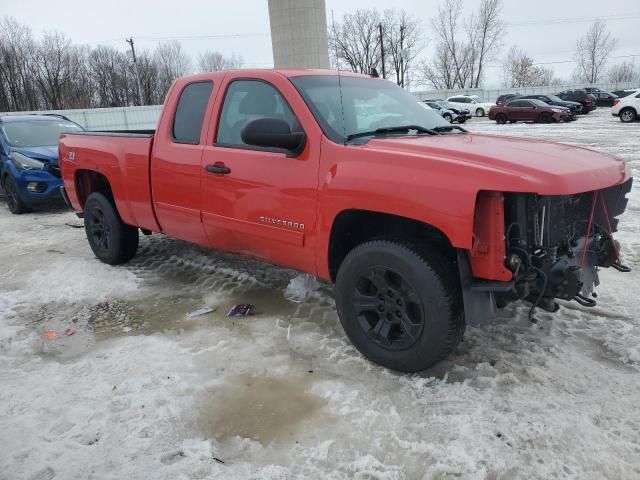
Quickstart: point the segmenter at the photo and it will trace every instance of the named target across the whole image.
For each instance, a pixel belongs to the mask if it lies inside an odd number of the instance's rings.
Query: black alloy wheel
[[[122,264],[130,260],[136,254],[139,242],[139,233],[137,228],[126,224],[121,219],[112,196],[109,192],[93,192],[87,199],[84,206],[84,221],[85,231],[90,247],[97,258],[103,262],[112,265]]]
[[[425,317],[418,294],[409,282],[400,274],[389,267],[381,266],[375,266],[361,273],[352,299],[358,322],[364,333],[369,336],[371,341],[383,348],[390,350],[403,350],[414,345],[424,329]]]
[[[340,266],[335,285],[336,304],[340,321],[347,335],[358,351],[371,361],[388,368],[404,372],[417,372],[431,367],[446,357],[461,341],[464,330],[464,316],[457,264],[452,258],[436,250],[413,245],[410,241],[381,239],[363,243],[349,252]]]
[[[87,235],[91,236],[92,244],[106,255],[111,250],[113,243],[113,233],[110,225],[105,222],[105,213],[99,205],[95,205],[90,210],[86,212],[86,221]]]

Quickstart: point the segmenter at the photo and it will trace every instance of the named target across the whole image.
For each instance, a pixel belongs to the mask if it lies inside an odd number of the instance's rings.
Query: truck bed
[[[103,175],[110,186],[119,213],[125,223],[154,231],[160,230],[153,208],[150,180],[150,160],[154,137],[154,130],[135,131],[106,131],[69,133],[61,135],[59,150],[60,165],[68,197],[74,209],[82,212],[86,198],[82,188],[88,175]]]

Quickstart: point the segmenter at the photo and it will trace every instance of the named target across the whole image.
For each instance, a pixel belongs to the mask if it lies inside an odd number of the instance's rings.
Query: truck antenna
[[[338,75],[338,79],[340,99],[341,112],[342,118],[343,134],[345,139],[344,141],[346,146],[346,129],[343,100],[341,80],[339,60],[338,56],[337,33],[335,25],[334,10],[331,10],[332,26],[334,40],[335,58],[337,71]]]

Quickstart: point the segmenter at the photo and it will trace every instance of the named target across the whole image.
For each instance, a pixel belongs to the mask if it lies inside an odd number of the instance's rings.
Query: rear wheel
[[[449,122],[450,123],[452,122],[452,118],[451,114],[447,113],[446,112],[443,116],[443,118]]]
[[[138,247],[139,239],[138,229],[123,223],[116,209],[112,196],[108,193],[95,192],[90,195],[85,203],[84,214],[85,231],[91,248],[98,259],[107,264],[115,265],[127,262],[135,255]]]
[[[499,124],[504,124],[507,122],[507,118],[505,114],[499,113],[501,114],[496,115],[496,122]]]
[[[619,117],[620,115],[620,120],[624,123],[630,123],[634,121],[635,121],[637,116],[635,111],[633,109],[629,108],[625,108],[620,112]]]
[[[336,282],[336,303],[341,323],[347,335],[356,348],[369,360],[388,368],[404,372],[415,372],[427,369],[445,358],[458,345],[464,330],[464,319],[456,265],[437,252],[422,253],[417,249],[401,242],[379,240],[365,243],[352,250],[346,257],[339,270]]]
[[[552,122],[553,118],[552,117],[549,113],[545,112],[542,112],[538,118],[538,122],[547,124]]]
[[[4,181],[3,186],[5,193],[6,198],[9,209],[13,214],[20,214],[28,212],[29,210],[28,206],[24,203],[21,197],[16,183],[14,179],[10,175],[6,175]]]
[[[480,117],[484,117],[485,116],[485,112],[484,109],[480,108],[479,107],[476,111],[476,116]]]

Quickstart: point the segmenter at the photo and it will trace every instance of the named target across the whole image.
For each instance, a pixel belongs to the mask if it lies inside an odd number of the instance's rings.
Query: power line
[[[192,41],[193,40],[213,40],[246,38],[265,37],[270,37],[271,33],[251,33],[247,34],[231,34],[209,35],[199,35],[177,36],[136,36],[136,41],[153,41],[176,40]],[[94,44],[121,42],[123,38],[120,37],[94,41],[86,43]]]
[[[561,64],[574,63],[578,63],[578,60],[564,60],[545,62],[537,62],[532,64],[533,66],[548,65]],[[615,59],[626,58],[631,58],[640,57],[640,54],[631,54],[629,55],[610,56],[609,58]],[[486,65],[486,67],[493,68],[501,68],[505,66],[505,64],[496,64],[494,65]]]
[[[562,25],[566,24],[589,23],[597,20],[610,21],[633,20],[640,19],[640,15],[636,14],[619,14],[615,15],[590,17],[567,18],[542,20],[528,20],[516,22],[506,22],[506,25],[516,27],[523,26],[546,25]]]

